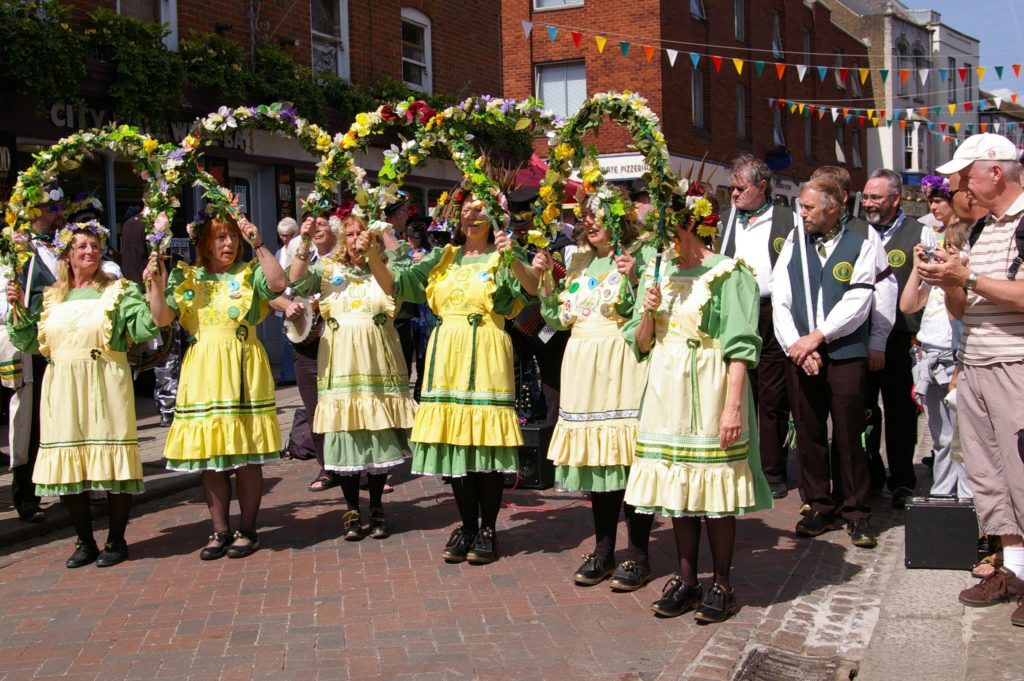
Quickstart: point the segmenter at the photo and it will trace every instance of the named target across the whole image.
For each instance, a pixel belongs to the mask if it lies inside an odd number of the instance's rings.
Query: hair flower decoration
[[[952,193],[948,177],[936,175],[926,175],[921,181],[921,188],[923,193],[927,199],[938,198],[943,198],[948,200],[952,198]]]
[[[82,233],[87,233],[96,237],[99,241],[101,251],[105,248],[106,241],[110,233],[109,229],[104,226],[96,220],[90,220],[86,222],[76,223],[71,223],[62,228],[55,236],[53,244],[58,257],[62,256],[72,242],[75,234]]]

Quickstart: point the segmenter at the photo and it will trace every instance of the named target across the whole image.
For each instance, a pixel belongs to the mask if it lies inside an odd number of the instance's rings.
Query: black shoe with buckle
[[[703,599],[694,617],[697,622],[704,623],[721,623],[736,613],[737,609],[733,588],[727,589],[716,583]]]
[[[75,549],[73,553],[66,561],[66,568],[71,569],[80,568],[95,562],[100,552],[98,547],[95,541],[87,542],[82,540],[78,540],[75,545]]]
[[[118,540],[116,541],[108,541],[98,556],[96,562],[96,566],[102,568],[114,566],[126,560],[128,556],[128,546],[124,540]]]
[[[769,482],[769,486],[772,498],[775,499],[780,499],[785,498],[788,494],[788,489],[785,482],[780,481],[778,482]]]
[[[384,539],[390,536],[390,532],[386,520],[386,516],[382,508],[370,508],[370,524],[368,536],[374,539]]]
[[[233,542],[242,539],[247,539],[249,543],[243,544],[237,544],[233,543],[227,547],[226,554],[228,558],[234,559],[247,557],[256,551],[259,547],[258,532],[239,529],[234,533]]]
[[[619,564],[616,569],[609,582],[610,587],[614,590],[628,592],[638,590],[647,584],[652,578],[652,571],[648,564],[640,564],[631,560],[626,560]]]
[[[843,525],[841,521],[831,514],[827,514],[817,511],[813,511],[797,523],[795,533],[800,536],[807,537],[815,537],[830,531],[841,529]]]
[[[343,538],[349,542],[359,541],[364,537],[360,512],[357,510],[349,510],[344,513],[343,518],[343,527],[344,531]]]
[[[572,579],[575,584],[585,586],[590,586],[598,584],[611,576],[615,568],[614,560],[610,557],[599,556],[595,554],[585,554],[583,557],[584,562],[573,575]]]
[[[213,546],[204,547],[200,552],[200,559],[206,561],[216,560],[226,555],[228,545],[233,537],[233,533],[229,530],[221,532],[215,532],[211,534],[208,541],[217,543]]]
[[[850,536],[853,545],[862,548],[875,548],[877,544],[878,533],[871,526],[868,518],[861,518],[856,521],[848,524],[847,531]]]
[[[498,547],[495,529],[485,527],[476,535],[471,546],[466,555],[466,558],[469,563],[475,565],[482,565],[491,563],[497,560],[498,556]]]
[[[662,597],[651,605],[651,609],[659,616],[668,618],[676,617],[696,608],[702,603],[703,589],[699,582],[695,585],[689,585],[684,583],[679,575],[673,575],[663,588]]]
[[[441,555],[445,561],[451,563],[459,563],[466,560],[469,549],[472,544],[476,534],[468,532],[464,526],[458,526],[451,534]]]

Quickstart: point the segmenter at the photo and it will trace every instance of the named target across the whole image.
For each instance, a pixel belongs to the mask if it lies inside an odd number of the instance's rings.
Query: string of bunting
[[[663,52],[673,68],[681,52],[688,56],[694,68],[698,67],[701,60],[709,60],[717,73],[726,62],[730,62],[738,75],[742,73],[747,64],[751,64],[758,76],[762,76],[767,66],[771,65],[779,81],[783,79],[787,71],[793,70],[801,83],[808,72],[816,73],[822,83],[832,72],[843,85],[851,78],[858,78],[862,86],[872,72],[878,72],[884,85],[890,77],[897,78],[905,85],[913,78],[918,78],[923,87],[932,75],[937,75],[943,84],[958,77],[964,84],[972,71],[980,83],[989,72],[995,72],[997,80],[1001,80],[1012,71],[1014,78],[1020,78],[1022,63],[1009,64],[1009,72],[1005,65],[949,68],[895,69],[874,69],[866,67],[839,65],[794,64],[768,60],[760,60],[681,50],[624,40],[618,40],[618,45],[621,56],[626,59],[635,45],[639,47],[645,60],[651,63],[656,53]],[[551,42],[555,42],[560,33],[568,32],[576,48],[582,49],[584,38],[588,32],[578,28],[546,24],[547,34]],[[598,53],[603,54],[610,40],[604,35],[591,34]],[[524,19],[520,19],[525,38],[529,39],[534,28],[534,22]],[[840,53],[822,55],[840,59],[851,56]],[[649,43],[662,43],[657,38]],[[749,51],[746,47],[737,49]]]

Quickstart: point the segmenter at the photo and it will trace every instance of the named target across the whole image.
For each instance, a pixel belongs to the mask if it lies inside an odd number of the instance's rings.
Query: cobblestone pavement
[[[115,568],[67,570],[62,566],[74,543],[68,530],[57,531],[31,545],[9,546],[0,564],[0,679],[153,679],[377,679],[730,679],[752,648],[769,646],[801,654],[860,661],[868,648],[892,574],[902,566],[902,529],[886,498],[876,499],[875,525],[885,530],[875,551],[852,548],[845,531],[799,540],[792,533],[800,500],[794,490],[772,510],[740,519],[733,582],[742,607],[737,617],[722,625],[697,626],[690,616],[659,620],[648,609],[674,565],[675,551],[669,523],[658,520],[651,546],[656,581],[636,593],[613,593],[603,585],[580,589],[568,581],[582,554],[592,548],[590,510],[585,500],[571,495],[521,490],[507,492],[498,530],[503,559],[490,566],[446,565],[439,556],[457,515],[446,486],[433,477],[410,478],[407,464],[391,479],[396,491],[384,498],[394,535],[385,541],[342,542],[340,490],[308,493],[314,463],[287,461],[265,466],[266,494],[260,520],[261,549],[248,559],[201,562],[196,555],[211,529],[197,487],[138,505],[128,529],[131,560]],[[1005,632],[986,635],[982,619],[973,642],[980,653],[1006,639]],[[146,458],[157,455],[163,431],[147,428]],[[710,561],[703,545],[702,578],[709,583]],[[279,391],[279,405],[288,405],[292,391]],[[283,412],[282,426],[291,425],[290,411]]]

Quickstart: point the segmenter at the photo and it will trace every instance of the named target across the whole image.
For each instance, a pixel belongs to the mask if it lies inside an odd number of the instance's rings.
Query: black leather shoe
[[[691,585],[685,584],[678,575],[673,575],[663,588],[662,597],[651,605],[651,609],[658,615],[667,618],[676,617],[698,607],[702,603],[703,591],[701,584]]]
[[[161,413],[160,418],[159,425],[162,427],[167,428],[171,426],[173,422],[174,418],[174,412],[170,413]]]
[[[75,549],[73,553],[66,561],[66,568],[71,569],[80,568],[95,562],[100,552],[97,545],[94,541],[90,542],[85,542],[79,539],[75,545]]]
[[[803,503],[799,510],[800,515],[806,517],[811,513],[811,508],[810,504]]]
[[[470,547],[476,535],[467,532],[464,526],[458,526],[451,534],[447,542],[444,550],[442,556],[445,561],[452,563],[457,563],[465,561]]]
[[[466,559],[470,564],[477,565],[489,564],[497,560],[498,556],[498,547],[495,530],[492,528],[483,528],[475,537],[471,546],[466,555]]]
[[[128,556],[128,546],[124,540],[106,543],[103,549],[99,554],[96,561],[96,566],[101,568],[114,566],[126,560]]]
[[[33,523],[43,522],[45,519],[45,515],[39,506],[30,506],[18,509],[17,513],[19,518],[22,522]]]
[[[815,537],[830,531],[841,529],[843,525],[841,521],[831,514],[826,514],[813,510],[810,514],[800,520],[797,524],[795,529],[795,533],[800,536],[809,537]]]
[[[701,603],[694,617],[697,622],[704,623],[721,623],[736,613],[737,609],[733,589],[727,589],[715,583]]]
[[[247,539],[249,543],[238,545],[233,543],[227,547],[226,552],[227,557],[232,559],[243,558],[248,556],[255,552],[259,547],[258,534],[254,531],[239,530],[234,533],[234,541],[241,539]]]
[[[200,559],[206,561],[216,560],[226,555],[227,547],[233,537],[233,533],[229,530],[221,532],[215,532],[211,534],[208,541],[218,543],[214,546],[208,546],[203,548],[200,552]]]
[[[905,508],[908,499],[913,496],[913,490],[905,487],[899,487],[892,492],[892,507],[895,509],[901,509]]]
[[[769,486],[771,493],[772,499],[780,499],[785,498],[788,494],[787,484],[783,482],[769,482]]]
[[[359,510],[349,510],[344,513],[343,518],[344,539],[351,542],[360,541],[364,536],[361,520],[361,516]]]
[[[596,585],[611,576],[615,568],[614,560],[610,557],[605,557],[592,554],[585,554],[583,557],[584,562],[573,575],[572,579],[574,583],[578,585],[589,586]]]
[[[382,508],[370,508],[370,524],[368,536],[374,539],[384,539],[390,536],[390,532],[386,520],[386,516]]]
[[[850,536],[853,545],[862,548],[875,548],[877,544],[878,533],[871,527],[870,522],[867,518],[862,518],[854,522],[848,524],[847,531]]]
[[[647,584],[652,578],[652,571],[648,564],[640,564],[630,560],[626,560],[619,564],[616,569],[609,582],[610,587],[614,590],[627,592],[638,590]]]

